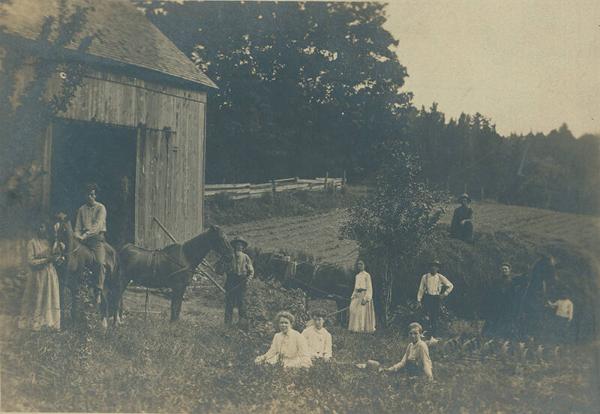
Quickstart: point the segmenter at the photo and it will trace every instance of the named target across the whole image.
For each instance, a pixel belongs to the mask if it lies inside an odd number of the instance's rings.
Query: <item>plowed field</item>
[[[321,260],[346,266],[351,266],[359,252],[356,243],[350,240],[339,240],[339,229],[345,218],[345,210],[339,209],[319,215],[269,219],[224,227],[227,233],[244,235],[252,245],[267,251],[305,252]],[[506,231],[533,235],[548,240],[561,240],[588,250],[597,250],[600,245],[600,217],[562,213],[541,209],[489,203],[473,203],[476,231]],[[452,216],[452,208],[443,216],[442,223],[449,224]]]

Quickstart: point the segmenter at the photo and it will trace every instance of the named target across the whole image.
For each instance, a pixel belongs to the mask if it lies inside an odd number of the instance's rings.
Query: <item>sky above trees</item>
[[[600,2],[596,0],[576,0],[565,2],[550,0],[504,0],[485,1],[463,0],[431,0],[419,1],[395,0],[388,2],[387,10],[388,20],[385,26],[400,42],[397,51],[400,60],[409,73],[405,88],[414,93],[414,104],[428,106],[434,101],[439,103],[439,108],[449,116],[456,117],[462,112],[471,113],[479,112],[491,118],[501,134],[537,132],[547,133],[562,122],[566,122],[575,135],[600,132],[600,12]]]

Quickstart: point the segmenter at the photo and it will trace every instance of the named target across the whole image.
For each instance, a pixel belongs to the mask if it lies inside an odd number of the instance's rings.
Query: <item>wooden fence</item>
[[[324,191],[328,189],[332,191],[336,191],[342,188],[344,184],[344,180],[340,178],[321,177],[313,179],[302,179],[296,177],[273,180],[269,183],[257,184],[244,183],[236,184],[209,184],[205,185],[205,197],[211,197],[223,193],[230,194],[233,199],[257,198],[261,197],[265,194],[288,191]]]

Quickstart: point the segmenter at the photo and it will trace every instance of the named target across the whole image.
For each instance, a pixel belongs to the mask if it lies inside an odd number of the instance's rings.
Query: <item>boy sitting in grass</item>
[[[419,323],[414,322],[409,325],[409,336],[411,340],[401,361],[398,363],[386,369],[380,369],[380,371],[395,372],[405,367],[409,377],[418,377],[424,375],[430,380],[433,380],[432,367],[432,363],[429,354],[428,346],[422,339],[423,328]]]
[[[330,360],[332,356],[332,337],[331,335],[324,326],[326,312],[320,309],[317,309],[311,313],[312,323],[309,323],[302,333],[307,342],[310,355],[312,359],[322,359],[326,362]]]

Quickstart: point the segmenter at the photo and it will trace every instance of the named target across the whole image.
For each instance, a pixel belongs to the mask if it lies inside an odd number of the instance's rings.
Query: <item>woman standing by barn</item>
[[[27,244],[27,263],[30,268],[21,305],[21,313],[18,323],[19,328],[26,329],[39,330],[43,327],[54,329],[60,329],[60,305],[58,276],[53,264],[57,256],[53,254],[48,238],[47,228],[45,222],[39,221],[35,227],[36,234]]]
[[[358,260],[356,265],[358,273],[355,278],[355,285],[349,309],[349,330],[355,332],[364,332],[371,333],[375,331],[375,315],[373,301],[373,292],[371,278],[370,274],[365,271],[365,265],[362,260]]]

